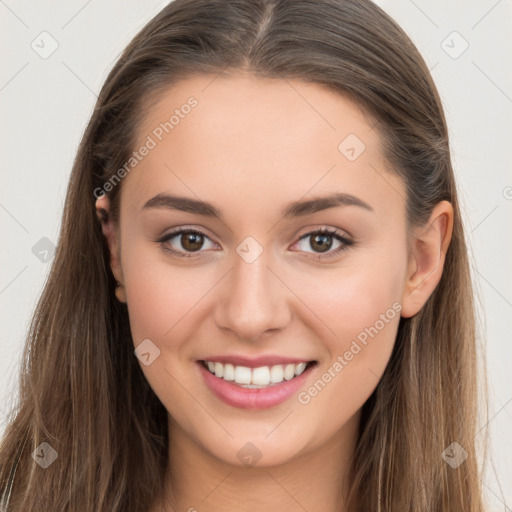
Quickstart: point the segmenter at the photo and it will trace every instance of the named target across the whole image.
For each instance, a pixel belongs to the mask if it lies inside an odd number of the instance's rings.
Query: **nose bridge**
[[[267,331],[283,328],[289,320],[289,315],[286,297],[286,289],[269,268],[271,264],[270,254],[252,240],[246,240],[239,245],[233,261],[233,269],[229,274],[228,281],[223,299],[217,304],[217,323],[219,327],[228,328],[236,333],[241,339],[254,340]]]

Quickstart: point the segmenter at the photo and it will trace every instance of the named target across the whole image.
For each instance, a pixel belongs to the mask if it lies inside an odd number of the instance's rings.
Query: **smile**
[[[204,366],[213,374],[217,377],[226,381],[230,381],[245,388],[262,388],[269,387],[282,382],[292,380],[294,377],[299,376],[304,372],[308,364],[312,364],[315,362],[282,365],[264,366],[253,368],[235,365],[228,363],[224,364],[219,362],[203,361]]]
[[[314,370],[318,363],[315,361],[252,367],[233,365],[235,364],[198,360],[197,367],[208,390],[216,397],[226,404],[243,409],[264,409],[279,405],[298,393]]]

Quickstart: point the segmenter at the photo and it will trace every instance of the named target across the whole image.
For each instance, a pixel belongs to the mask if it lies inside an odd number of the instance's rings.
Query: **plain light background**
[[[163,1],[63,0],[53,2],[0,0],[0,45],[2,56],[0,71],[0,135],[1,153],[0,225],[2,230],[0,284],[1,337],[0,348],[0,436],[5,427],[5,415],[15,397],[19,360],[29,322],[51,264],[52,246],[57,241],[68,180],[76,150],[106,75],[122,50],[141,27],[167,3]],[[512,346],[510,336],[512,324],[511,234],[512,191],[512,38],[512,0],[449,1],[403,0],[379,0],[378,4],[392,16],[410,36],[426,60],[442,97],[450,129],[453,160],[460,193],[476,292],[482,307],[481,320],[485,338],[490,401],[489,410],[490,451],[496,467],[497,478],[491,470],[484,477],[484,487],[492,510],[512,510]]]

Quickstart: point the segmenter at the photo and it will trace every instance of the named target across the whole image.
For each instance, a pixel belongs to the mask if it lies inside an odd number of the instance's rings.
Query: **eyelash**
[[[323,228],[318,230],[312,231],[300,237],[299,241],[318,234],[323,234],[332,236],[342,244],[339,248],[332,252],[325,255],[321,253],[313,253],[321,260],[330,258],[339,255],[355,244],[356,243],[342,235],[338,230],[326,228]],[[204,233],[192,228],[180,228],[154,241],[161,244],[163,250],[176,256],[184,258],[195,258],[197,253],[189,254],[175,250],[164,244],[181,234],[194,234],[210,238]]]

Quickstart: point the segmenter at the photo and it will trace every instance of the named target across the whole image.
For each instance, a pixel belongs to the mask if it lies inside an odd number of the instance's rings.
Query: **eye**
[[[168,252],[179,257],[194,257],[195,255],[191,254],[187,254],[187,252],[199,252],[204,245],[206,240],[209,240],[214,246],[215,244],[203,232],[190,228],[181,228],[166,235],[157,241],[161,244],[163,249]],[[168,244],[174,239],[178,239],[174,241],[174,249],[172,243]]]
[[[329,258],[338,255],[354,244],[353,240],[350,240],[337,230],[324,228],[303,235],[295,245],[298,245],[300,251],[308,252],[305,246],[309,245],[309,247],[313,249],[313,253],[317,255],[319,259]],[[181,228],[169,233],[155,241],[161,244],[163,249],[167,252],[179,257],[190,258],[197,256],[192,253],[199,253],[204,249],[205,241],[209,241],[214,246],[218,246],[204,233],[198,230],[191,228]],[[335,251],[330,251],[337,242],[338,245]]]
[[[299,245],[299,249],[306,252],[306,247],[308,246],[313,249],[315,255],[317,255],[319,259],[328,258],[339,255],[355,243],[351,240],[350,240],[340,232],[338,230],[325,228],[320,230],[310,232],[300,238],[296,245]],[[338,245],[336,250],[329,252],[337,242]]]

